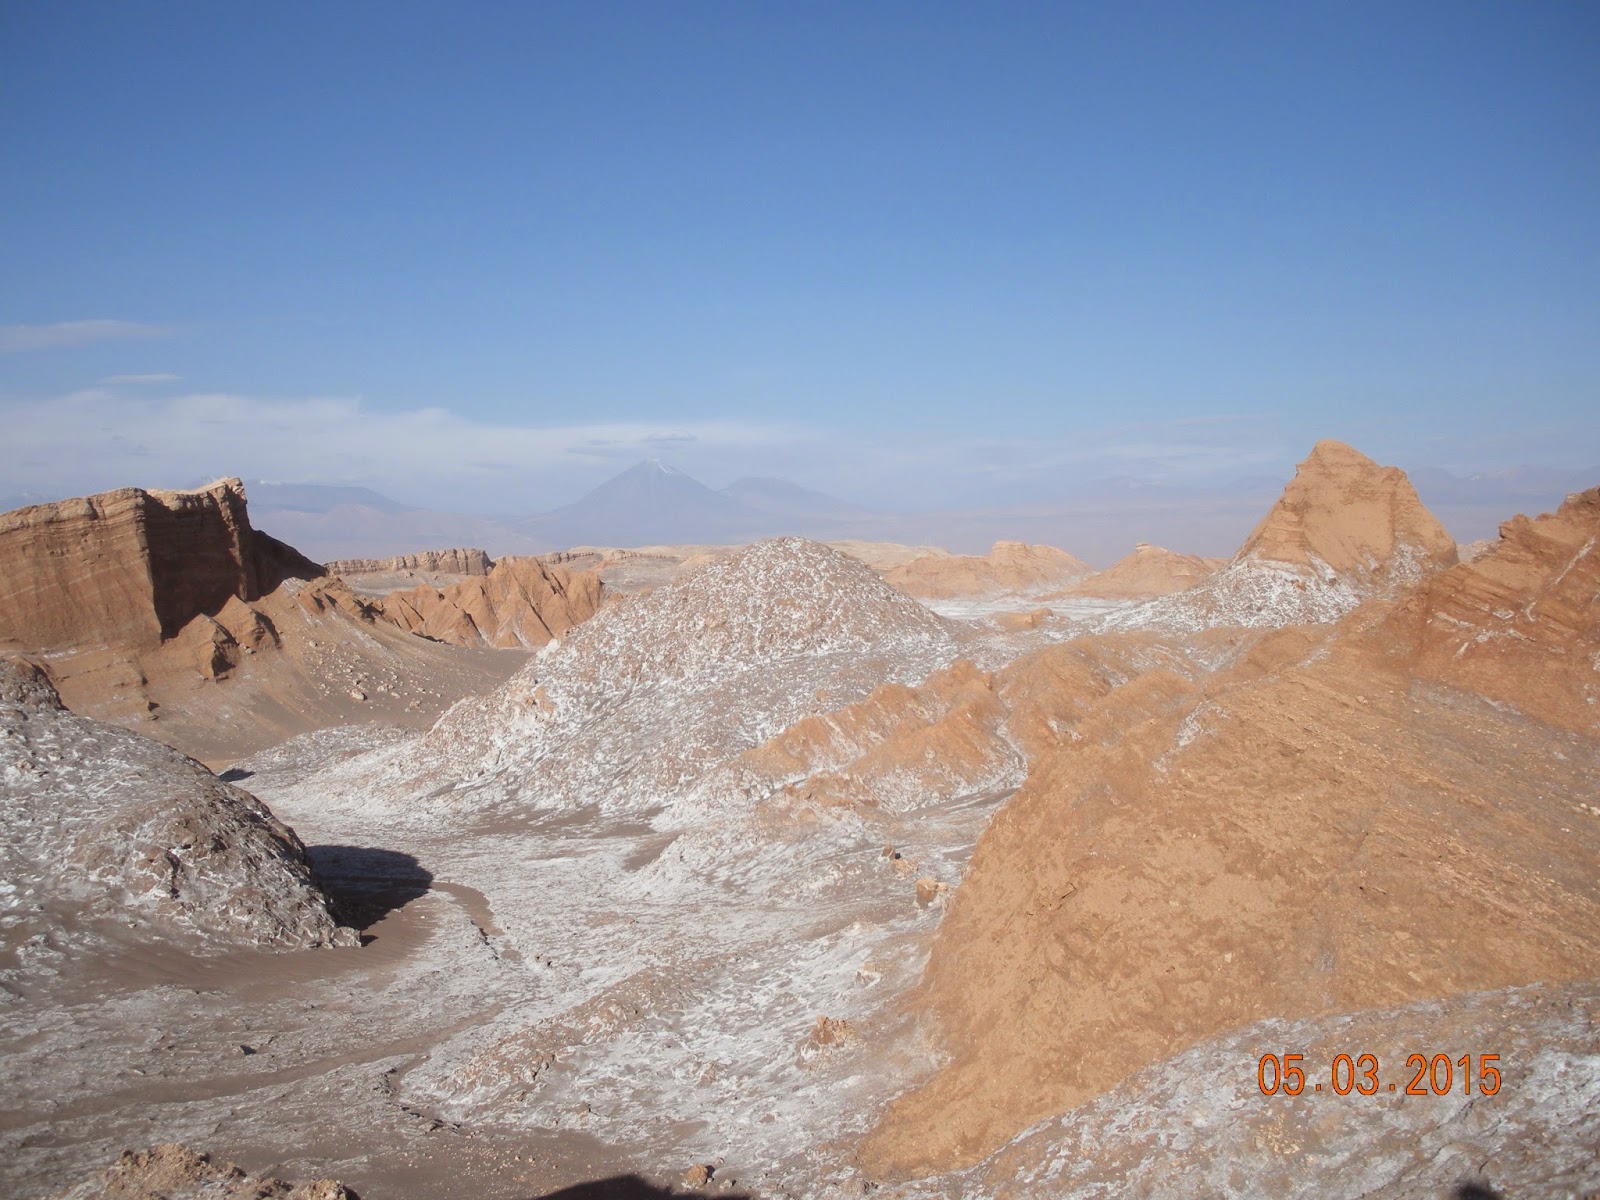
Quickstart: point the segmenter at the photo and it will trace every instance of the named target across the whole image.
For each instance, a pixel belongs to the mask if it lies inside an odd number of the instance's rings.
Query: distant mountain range
[[[378,557],[457,545],[479,546],[496,555],[541,553],[581,545],[734,544],[786,533],[821,538],[875,537],[895,519],[782,479],[750,477],[717,491],[657,459],[637,463],[566,506],[536,515],[491,517],[446,513],[401,504],[367,488],[256,482],[248,485],[253,522],[315,558]]]
[[[824,540],[850,539],[936,545],[962,553],[982,552],[1000,538],[1052,544],[1101,566],[1117,559],[1141,540],[1196,554],[1230,554],[1283,485],[1283,480],[1253,479],[1216,489],[1103,481],[1049,503],[907,514],[872,511],[781,478],[749,477],[717,490],[658,460],[641,461],[567,505],[540,514],[489,516],[443,512],[400,503],[368,488],[259,482],[248,485],[253,522],[319,561],[344,557],[375,557],[455,546],[480,546],[495,555],[541,553],[578,545],[733,544],[786,533]],[[1569,492],[1600,484],[1600,469],[1577,471],[1525,467],[1464,477],[1425,467],[1409,473],[1421,497],[1460,541],[1491,536],[1508,513],[1550,511]]]

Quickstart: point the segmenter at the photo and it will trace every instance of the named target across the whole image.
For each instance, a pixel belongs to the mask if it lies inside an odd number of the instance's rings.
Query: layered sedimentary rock
[[[167,746],[66,710],[42,669],[25,661],[0,657],[0,878],[5,879],[5,906],[0,915],[6,945],[24,956],[63,951],[85,921],[106,920],[156,936],[182,937],[198,945],[258,944],[285,947],[354,944],[354,933],[340,927],[314,878],[302,844],[263,804]]]
[[[416,638],[336,576],[250,525],[243,488],[235,479],[190,492],[154,492],[133,488],[0,514],[0,650],[48,654],[54,684],[73,711],[140,727],[212,762],[245,753],[318,725],[379,718],[404,724],[425,724],[462,694],[495,684],[514,668]],[[584,604],[575,602],[552,613],[551,624],[580,619]],[[494,628],[520,629],[516,618],[505,615]],[[530,640],[537,636],[538,614],[526,618]],[[466,551],[454,565],[470,566],[477,552]]]
[[[342,576],[415,572],[477,576],[488,575],[495,563],[484,550],[473,548],[454,548],[443,550],[426,551],[380,559],[348,559],[332,560],[324,564],[328,572]]]
[[[390,593],[377,604],[382,617],[415,634],[459,646],[540,647],[561,636],[597,612],[603,597],[599,575],[593,570],[575,571],[534,558],[506,558],[496,562],[487,575],[465,579],[442,589],[424,586],[409,591]]]
[[[1509,522],[1496,550],[1433,576],[1399,598],[1372,600],[1335,625],[1252,634],[1245,654],[1212,676],[1147,686],[1148,675],[1111,693],[1096,715],[1036,758],[1026,782],[985,833],[936,942],[919,996],[950,1058],[931,1080],[894,1104],[865,1149],[877,1169],[918,1174],[974,1161],[1032,1122],[1093,1099],[1136,1071],[1219,1033],[1270,1017],[1301,1018],[1508,986],[1591,978],[1600,972],[1600,813],[1591,800],[1600,765],[1594,665],[1600,655],[1600,492],[1588,492],[1547,517]],[[1347,539],[1346,568],[1373,567]]]
[[[288,547],[250,528],[243,486],[238,479],[226,479],[196,491],[149,491],[133,488],[0,513],[0,643],[37,649],[69,648],[102,642],[148,648],[174,635],[196,616],[218,612],[230,599],[254,601],[288,578],[315,578],[324,571]]]
[[[987,556],[929,556],[917,558],[886,571],[884,580],[909,594],[926,600],[1059,590],[1093,575],[1093,568],[1073,556],[1054,547],[999,540]]]

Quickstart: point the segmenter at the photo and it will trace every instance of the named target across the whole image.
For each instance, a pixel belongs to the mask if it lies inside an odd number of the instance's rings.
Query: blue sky
[[[0,494],[192,482],[215,474],[352,483],[477,511],[549,507],[646,454],[658,454],[718,485],[744,473],[781,474],[868,502],[931,506],[1044,496],[1104,475],[1196,483],[1283,472],[1320,436],[1340,437],[1391,463],[1472,468],[1600,465],[1600,9],[1594,4],[1015,4],[0,4],[0,412],[16,439],[0,470]]]

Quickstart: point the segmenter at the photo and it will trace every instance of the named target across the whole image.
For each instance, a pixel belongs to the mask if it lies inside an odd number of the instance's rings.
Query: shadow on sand
[[[700,1192],[674,1190],[653,1185],[637,1175],[626,1175],[574,1185],[542,1196],[537,1200],[681,1200],[685,1197],[705,1194]],[[718,1190],[715,1194],[728,1200],[750,1200],[749,1194],[738,1191],[723,1192]]]
[[[1452,1193],[1452,1200],[1503,1200],[1501,1194],[1486,1185],[1474,1182],[1463,1182],[1456,1187]]]
[[[307,853],[318,881],[334,902],[340,920],[358,930],[365,931],[384,917],[430,891],[433,876],[413,855],[379,848],[344,845],[313,845],[307,847]]]

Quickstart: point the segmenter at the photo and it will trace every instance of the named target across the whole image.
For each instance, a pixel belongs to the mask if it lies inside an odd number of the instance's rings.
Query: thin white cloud
[[[219,474],[365,485],[407,501],[491,511],[529,510],[561,503],[616,470],[661,452],[664,440],[687,470],[714,470],[716,464],[808,441],[805,430],[737,421],[609,422],[559,426],[523,426],[473,420],[441,408],[383,412],[346,397],[268,400],[216,392],[156,397],[103,385],[43,401],[13,402],[0,411],[10,448],[0,491],[46,490],[60,495],[126,485],[172,486]]]
[[[148,373],[146,374],[120,374],[108,376],[100,380],[100,384],[108,386],[128,385],[132,386],[149,385],[180,382],[182,377],[178,375],[169,373]]]
[[[130,321],[101,319],[63,322],[40,325],[21,324],[0,326],[0,354],[77,347],[109,341],[150,339],[174,336],[178,331],[170,327]]]
[[[108,384],[47,400],[13,401],[0,406],[10,452],[0,470],[0,494],[80,494],[124,485],[183,486],[220,475],[364,486],[421,507],[471,512],[525,513],[556,507],[638,460],[658,456],[715,488],[745,475],[779,476],[873,507],[907,511],[1047,501],[1109,476],[1153,482],[1221,482],[1242,472],[1284,468],[1296,459],[1265,426],[1237,422],[1202,429],[1192,422],[1117,427],[1030,438],[888,435],[873,437],[787,424],[734,420],[601,421],[566,425],[526,425],[473,419],[440,407],[386,412],[350,398],[263,399],[219,392],[163,395],[130,383]]]

